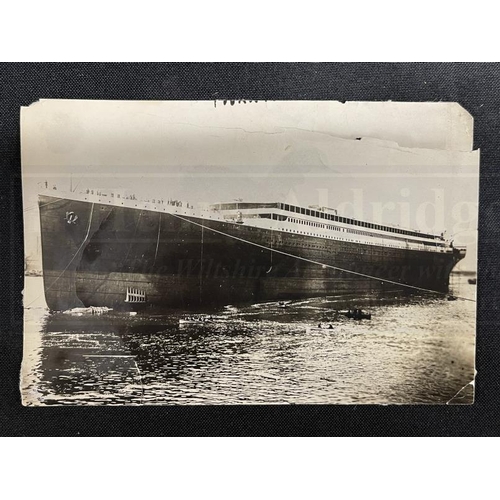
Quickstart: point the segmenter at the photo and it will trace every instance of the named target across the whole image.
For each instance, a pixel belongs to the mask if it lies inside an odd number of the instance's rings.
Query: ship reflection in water
[[[218,319],[216,323],[178,325],[185,312],[180,311],[164,314],[128,316],[111,311],[101,315],[48,314],[43,308],[26,309],[25,353],[23,364],[23,400],[26,405],[215,404],[317,403],[321,404],[392,403],[438,403],[471,404],[473,397],[475,330],[475,302],[425,299],[370,306],[372,321],[354,321],[341,316],[333,322],[333,310],[339,306],[332,297],[291,302],[285,309],[278,302],[238,307],[227,307],[207,312]],[[468,286],[466,277],[460,276],[452,279],[454,293],[475,299],[476,287]],[[314,328],[320,322],[333,324],[331,330]],[[28,282],[40,284],[41,278],[29,277]]]

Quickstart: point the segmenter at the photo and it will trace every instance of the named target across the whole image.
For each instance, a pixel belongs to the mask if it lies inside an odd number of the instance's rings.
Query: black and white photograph
[[[106,101],[42,99],[21,109],[21,143],[25,260],[23,359],[20,384],[23,406],[82,405],[439,404],[461,405],[474,403],[476,319],[479,151],[473,148],[474,117],[458,103],[212,100],[200,101]]]

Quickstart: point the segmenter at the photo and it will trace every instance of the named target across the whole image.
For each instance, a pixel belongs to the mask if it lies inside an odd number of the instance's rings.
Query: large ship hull
[[[45,296],[48,307],[53,310],[63,310],[74,307],[91,306],[124,307],[130,291],[139,291],[144,296],[144,304],[152,306],[196,308],[217,304],[229,304],[333,295],[349,299],[386,296],[415,291],[414,287],[447,293],[451,269],[463,256],[457,251],[443,253],[395,248],[326,239],[254,227],[248,224],[196,216],[188,211],[175,213],[144,208],[42,195],[39,199]]]

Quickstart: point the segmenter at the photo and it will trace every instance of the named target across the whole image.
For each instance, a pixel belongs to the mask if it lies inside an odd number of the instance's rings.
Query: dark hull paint
[[[259,229],[243,224],[191,217],[181,214],[185,220],[167,213],[63,199],[55,201],[53,197],[40,196],[40,210],[45,294],[48,307],[54,310],[93,305],[123,308],[127,287],[136,288],[146,292],[147,304],[162,307],[196,307],[215,304],[229,304],[332,295],[350,299],[385,296],[408,292],[408,288],[378,280],[361,277],[273,252],[269,248],[337,267],[397,282],[442,292],[448,291],[449,274],[460,257],[456,250],[453,254],[400,249],[331,240],[299,234]],[[211,229],[266,247],[262,248],[215,232]],[[76,222],[68,222],[66,214],[72,212],[78,216]]]

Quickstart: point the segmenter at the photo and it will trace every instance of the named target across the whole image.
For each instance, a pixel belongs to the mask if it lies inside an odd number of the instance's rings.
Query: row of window
[[[288,221],[293,223],[302,224],[310,226],[315,227],[331,230],[342,231],[346,231],[346,229],[335,226],[319,223],[314,222],[306,220],[293,218],[288,218]]]
[[[337,240],[334,249],[336,254],[340,259],[347,258],[353,253],[363,253],[367,252],[374,257],[383,257],[389,253],[388,248],[394,248],[403,251],[407,249],[393,245],[387,245],[383,247],[373,246],[367,250],[361,245],[354,246],[355,241]],[[308,247],[328,251],[331,256],[332,249],[326,242],[320,245],[310,244],[305,244],[302,240],[298,241],[288,240],[287,245],[301,248]],[[276,242],[269,241],[268,244],[271,245]],[[295,234],[291,235],[295,237]]]
[[[278,208],[287,211],[329,220],[347,224],[350,224],[371,229],[384,231],[411,236],[423,238],[435,238],[435,235],[428,234],[424,234],[414,231],[410,231],[397,228],[380,225],[343,217],[312,209],[308,209],[287,204],[279,203]]]
[[[369,232],[340,227],[322,223],[291,217],[285,217],[281,215],[273,214],[261,214],[261,217],[270,218],[281,221],[286,220],[293,223],[298,224],[325,229],[333,231],[346,232],[353,234],[371,237],[377,237],[377,236],[398,241],[403,240],[399,237],[388,235],[379,235]],[[416,240],[405,239],[408,243],[412,243],[434,247],[438,244]],[[325,235],[316,235],[321,237]]]
[[[333,236],[311,233],[306,231],[302,231],[294,230],[286,228],[278,228],[284,231],[298,234],[302,234],[308,236],[313,236],[315,237],[335,239]],[[351,243],[359,243],[364,244],[375,245],[376,243],[358,240],[341,239],[344,241]],[[412,249],[423,250],[425,249],[426,244],[418,241],[418,248],[412,247]],[[383,246],[394,248],[398,248],[405,249],[400,245],[392,245],[387,243]],[[427,244],[432,248],[438,248],[431,244]]]

